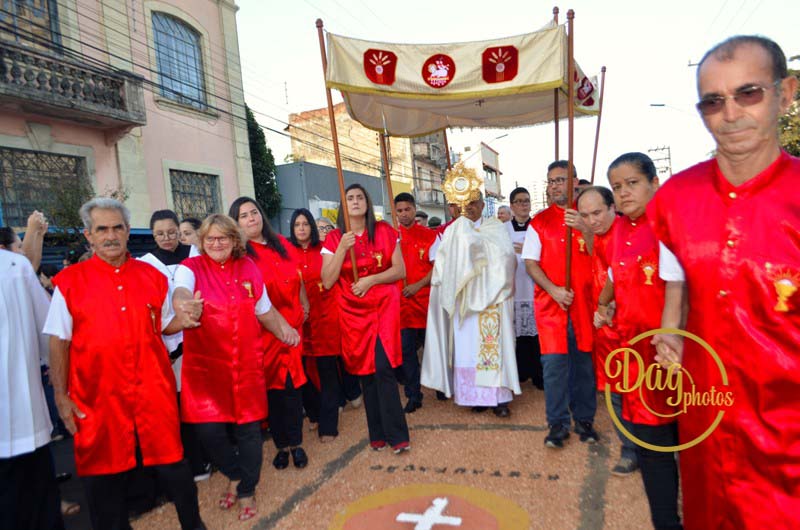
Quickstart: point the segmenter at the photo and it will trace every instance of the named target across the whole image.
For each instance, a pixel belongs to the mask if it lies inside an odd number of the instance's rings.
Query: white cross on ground
[[[454,517],[441,515],[449,502],[447,498],[437,498],[433,500],[433,505],[422,514],[401,513],[396,517],[396,522],[407,523],[416,523],[414,530],[430,530],[436,525],[461,526],[462,520],[460,517]]]

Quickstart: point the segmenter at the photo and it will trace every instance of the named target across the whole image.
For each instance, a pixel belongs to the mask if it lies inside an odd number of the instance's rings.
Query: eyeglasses
[[[177,231],[169,231],[167,232],[155,232],[153,235],[154,239],[177,239],[179,235]]]
[[[547,184],[548,186],[555,185],[559,185],[563,184],[567,182],[567,178],[565,177],[558,177],[556,178],[547,180]]]
[[[511,201],[513,205],[514,204],[525,205],[529,205],[531,204],[531,200],[529,199],[516,199],[513,201]]]
[[[710,95],[702,98],[695,106],[702,115],[707,116],[715,114],[719,112],[723,109],[726,100],[732,99],[741,107],[753,106],[763,101],[765,92],[772,87],[777,87],[783,80],[779,80],[766,87],[758,85],[751,85],[742,87],[736,90],[734,94],[729,96],[715,95]]]
[[[326,232],[326,233],[334,230],[334,227],[330,225],[323,225],[318,228],[320,232]]]
[[[213,237],[209,236],[204,238],[204,243],[207,245],[212,245],[216,243],[220,244],[225,245],[231,242],[231,238],[228,236]]]

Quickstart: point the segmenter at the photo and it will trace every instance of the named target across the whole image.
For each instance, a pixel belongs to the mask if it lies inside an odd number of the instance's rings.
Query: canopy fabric
[[[420,136],[449,127],[487,127],[500,128],[530,125],[552,121],[554,110],[554,89],[559,89],[559,116],[567,116],[567,36],[565,26],[552,23],[537,32],[487,41],[444,44],[394,44],[354,39],[327,33],[328,65],[325,85],[341,90],[350,116],[365,126],[395,136]],[[574,107],[577,115],[598,114],[599,98],[596,80],[588,79],[576,64]]]

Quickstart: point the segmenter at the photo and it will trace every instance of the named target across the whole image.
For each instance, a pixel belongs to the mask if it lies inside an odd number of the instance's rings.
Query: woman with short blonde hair
[[[223,235],[228,237],[233,245],[231,251],[231,256],[235,259],[243,257],[247,254],[244,237],[238,226],[234,220],[226,215],[222,214],[210,214],[202,223],[198,231],[198,249],[201,254],[206,254],[206,237],[212,227],[216,227]]]

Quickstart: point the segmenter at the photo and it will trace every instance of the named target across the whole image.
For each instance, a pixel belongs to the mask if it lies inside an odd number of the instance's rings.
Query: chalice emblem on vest
[[[383,254],[382,252],[373,252],[372,256],[377,262],[377,266],[378,268],[382,268],[382,264]]]
[[[768,276],[773,282],[773,286],[776,292],[778,299],[776,304],[773,309],[778,312],[789,312],[788,300],[797,292],[800,281],[800,273],[793,273],[787,270],[777,270],[771,263],[766,263],[766,268]]]
[[[648,261],[640,263],[640,266],[645,275],[645,285],[654,285],[652,280],[655,273],[657,269],[656,264]]]
[[[249,281],[244,281],[243,283],[242,281],[242,286],[247,290],[249,298],[254,298],[253,290],[252,287],[252,283]]]
[[[321,281],[319,282],[317,282],[317,287],[318,285],[319,292],[323,292],[324,291],[323,284]]]
[[[419,255],[419,259],[422,260],[425,252],[425,250],[424,248],[420,248],[418,249]]]
[[[578,238],[579,250],[581,253],[585,253],[585,240],[582,238]]]

